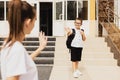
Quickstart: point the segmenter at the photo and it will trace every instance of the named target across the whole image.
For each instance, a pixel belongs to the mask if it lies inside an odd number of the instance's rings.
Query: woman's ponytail
[[[7,40],[6,45],[10,40],[12,43],[12,44],[16,41],[18,40],[18,42],[21,38],[21,34],[24,34],[23,30],[24,22],[26,19],[31,19],[32,20],[35,16],[36,15],[35,8],[30,5],[30,4],[25,1],[17,0],[12,0],[11,2],[10,0],[8,11],[8,20],[10,29],[9,36]]]

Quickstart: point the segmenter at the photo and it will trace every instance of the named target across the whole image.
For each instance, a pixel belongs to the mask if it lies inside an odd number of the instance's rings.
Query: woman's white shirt
[[[17,41],[10,47],[7,46],[5,47],[1,50],[1,57],[0,55],[1,59],[0,57],[1,61],[0,59],[1,63],[1,68],[2,80],[6,80],[6,77],[10,77],[14,76],[19,75],[20,79],[18,80],[38,80],[38,74],[36,66],[34,62],[30,56],[28,54],[26,50],[22,44],[19,42]]]
[[[83,43],[82,36],[80,33],[80,30],[75,29],[75,36],[73,40],[72,41],[71,46],[74,47],[78,48],[83,47]]]

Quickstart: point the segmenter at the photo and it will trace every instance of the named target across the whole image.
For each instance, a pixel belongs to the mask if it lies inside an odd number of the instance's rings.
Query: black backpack
[[[75,35],[75,29],[72,29],[73,33],[67,37],[66,44],[67,48],[70,49],[71,49],[71,43]]]

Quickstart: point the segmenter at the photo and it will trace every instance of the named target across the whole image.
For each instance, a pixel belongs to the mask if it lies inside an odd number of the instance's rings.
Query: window
[[[62,20],[64,17],[64,20],[75,20],[77,16],[78,17],[79,17],[83,19],[84,20],[88,20],[88,0],[62,0],[64,1],[59,0],[61,1],[56,1],[56,8],[55,6],[56,10],[56,20]]]
[[[2,1],[0,1],[0,20],[4,20],[4,2]]]
[[[77,17],[79,17],[83,19],[84,20],[88,20],[88,1],[87,0],[79,1],[81,0],[77,1],[67,1],[67,20],[73,20]],[[77,10],[78,10],[78,11],[77,12]]]

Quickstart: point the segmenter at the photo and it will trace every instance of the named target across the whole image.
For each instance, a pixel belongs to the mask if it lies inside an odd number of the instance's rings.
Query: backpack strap
[[[75,29],[72,29],[72,34],[70,35],[74,35],[73,39],[75,36]],[[69,49],[69,53],[71,53],[71,49]]]
[[[72,29],[73,33],[74,35],[75,33],[75,29]]]
[[[84,32],[84,29],[82,29],[80,30]]]

